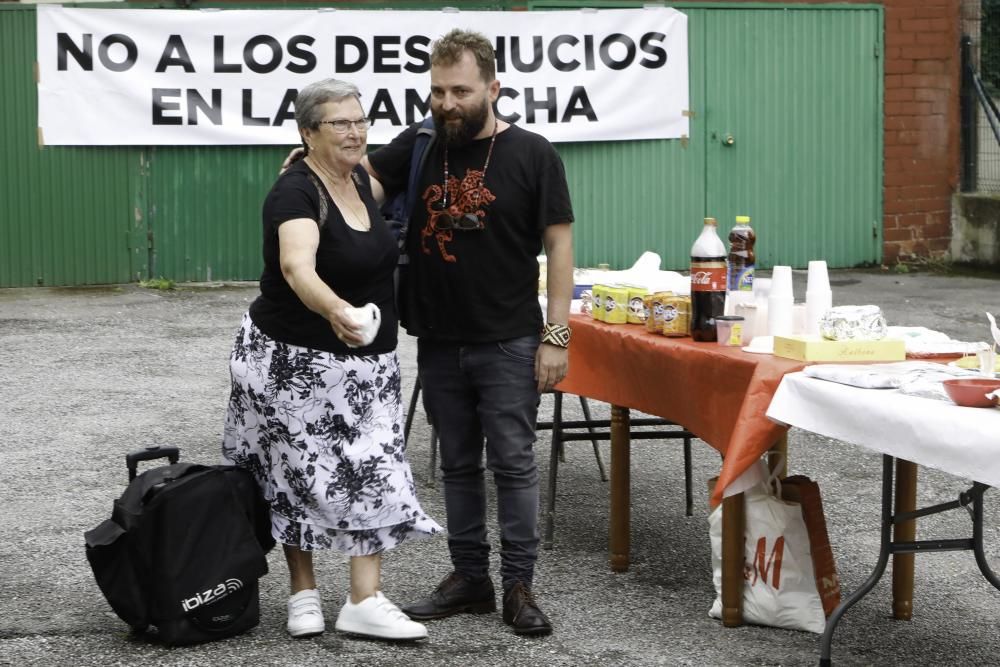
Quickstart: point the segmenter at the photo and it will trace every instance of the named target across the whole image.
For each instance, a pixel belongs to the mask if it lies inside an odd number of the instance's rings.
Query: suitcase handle
[[[180,451],[178,447],[174,446],[163,446],[153,445],[141,450],[138,450],[126,455],[126,463],[128,468],[129,482],[136,478],[138,462],[163,458],[167,458],[171,464],[178,463]]]

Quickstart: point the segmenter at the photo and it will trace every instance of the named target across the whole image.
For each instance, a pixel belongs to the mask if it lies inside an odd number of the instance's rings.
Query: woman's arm
[[[284,222],[278,229],[280,267],[282,274],[289,285],[306,307],[327,319],[338,338],[347,344],[356,346],[362,344],[361,326],[353,321],[344,310],[352,305],[338,296],[318,275],[315,270],[316,254],[320,240],[318,224],[312,219],[300,218]]]

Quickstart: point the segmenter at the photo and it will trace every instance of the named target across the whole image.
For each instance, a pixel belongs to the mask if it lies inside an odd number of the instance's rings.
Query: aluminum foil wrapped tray
[[[887,330],[887,324],[880,308],[874,305],[862,306],[840,306],[829,309],[820,320],[820,333],[823,338],[836,341],[847,340],[880,340],[886,336]]]

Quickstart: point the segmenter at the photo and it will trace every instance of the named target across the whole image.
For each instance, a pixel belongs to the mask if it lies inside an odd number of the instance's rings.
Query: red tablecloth
[[[642,325],[614,325],[593,321],[589,316],[575,315],[571,317],[570,374],[556,387],[565,392],[584,396],[662,417],[678,423],[720,452],[724,458],[718,481],[712,496],[713,504],[721,501],[723,490],[774,444],[787,429],[767,419],[765,413],[782,377],[806,366],[803,362],[775,357],[771,355],[746,353],[737,347],[724,347],[714,343],[695,342],[690,338],[670,338],[647,332]]]

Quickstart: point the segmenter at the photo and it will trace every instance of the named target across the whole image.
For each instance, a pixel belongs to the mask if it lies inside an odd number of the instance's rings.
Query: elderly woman
[[[427,637],[425,626],[410,620],[380,592],[381,552],[404,541],[439,533],[442,528],[422,511],[404,452],[400,369],[396,353],[397,327],[392,277],[399,251],[375,204],[368,175],[359,164],[366,151],[367,121],[355,85],[329,78],[305,87],[295,100],[296,120],[307,155],[279,177],[263,204],[263,268],[259,295],[243,318],[231,355],[232,386],[223,439],[223,456],[253,473],[271,507],[273,536],[283,545],[290,575],[287,630],[293,638],[319,634],[326,629],[312,563],[313,550],[334,548],[350,556],[350,593],[334,625],[338,631],[383,639],[413,640]]]

